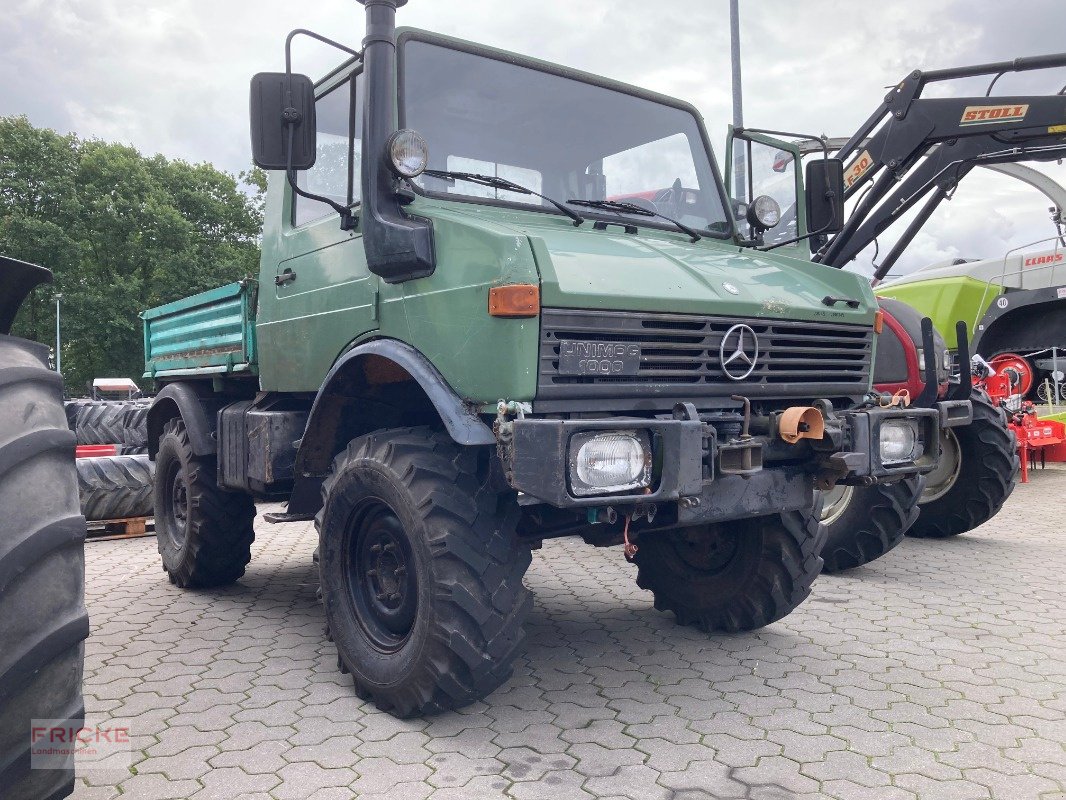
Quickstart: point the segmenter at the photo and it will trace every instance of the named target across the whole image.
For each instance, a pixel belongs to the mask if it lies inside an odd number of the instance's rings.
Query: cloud
[[[195,161],[210,161],[233,172],[248,166],[247,81],[254,72],[282,68],[284,37],[291,28],[306,27],[354,45],[362,39],[362,9],[351,0],[323,0],[304,4],[203,0],[8,0],[0,20],[0,72],[9,78],[0,89],[0,114],[26,113],[34,124],[132,144],[142,150]],[[1061,50],[1066,11],[1063,0],[1029,0],[1024,7],[995,0],[895,0],[889,3],[846,3],[839,0],[741,0],[746,124],[837,135],[851,133],[875,107],[886,89],[910,70],[1007,59]],[[643,0],[412,0],[400,13],[400,24],[422,27],[554,61],[691,100],[704,114],[713,138],[722,139],[731,115],[727,0],[672,0],[651,4]],[[911,268],[940,253],[1000,250],[1049,231],[1044,200],[1032,189],[1018,195],[983,182],[972,192],[966,184],[911,247],[900,268]],[[1066,83],[1066,69],[1051,75],[1005,76],[995,90],[1052,93]],[[298,68],[313,75],[326,71],[339,57],[321,46],[299,42],[294,49]],[[963,81],[951,92],[984,94],[986,80]],[[1053,164],[1044,168],[1066,184],[1066,170]]]

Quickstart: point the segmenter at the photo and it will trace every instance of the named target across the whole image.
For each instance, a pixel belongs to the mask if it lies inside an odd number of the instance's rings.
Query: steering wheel
[[[659,212],[655,204],[646,198],[638,197],[631,197],[633,198],[628,198],[624,201],[630,204],[652,212]]]

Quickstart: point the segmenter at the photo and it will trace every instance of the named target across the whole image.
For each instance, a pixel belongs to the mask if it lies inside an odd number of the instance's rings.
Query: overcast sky
[[[362,7],[353,0],[298,2],[215,0],[6,0],[0,20],[0,114],[26,114],[34,124],[132,144],[144,152],[213,163],[234,173],[248,167],[247,82],[253,72],[283,68],[283,39],[290,29],[305,26],[358,47],[363,33]],[[1066,50],[1066,0],[860,0],[741,0],[746,124],[848,136],[874,108],[886,89],[912,69],[970,64]],[[554,61],[687,99],[703,112],[713,139],[722,140],[731,115],[727,0],[412,0],[399,14],[400,24],[426,28]],[[967,178],[952,202],[941,208],[900,265],[901,271],[951,257],[996,257],[1009,248],[1053,234],[1043,195],[1008,178],[978,170]],[[1055,93],[1066,83],[1066,69],[1000,79],[995,93]],[[311,44],[296,49],[296,69],[316,76],[337,60],[333,54]],[[951,94],[983,94],[987,80],[951,84]],[[1066,185],[1066,166],[1051,164],[1040,167]]]

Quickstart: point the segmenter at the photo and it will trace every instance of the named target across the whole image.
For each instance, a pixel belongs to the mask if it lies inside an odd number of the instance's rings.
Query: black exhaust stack
[[[406,214],[397,191],[397,180],[388,163],[387,142],[396,129],[396,9],[406,4],[407,0],[357,0],[366,7],[366,35],[363,43],[367,93],[364,104],[362,202],[364,207],[362,218],[364,245],[369,270],[391,284],[431,275],[436,267],[432,226],[429,221]]]

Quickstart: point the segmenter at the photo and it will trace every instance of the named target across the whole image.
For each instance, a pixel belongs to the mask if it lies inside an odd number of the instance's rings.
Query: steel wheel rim
[[[936,500],[947,494],[953,487],[959,475],[961,468],[961,449],[954,431],[947,429],[941,431],[940,447],[941,456],[935,469],[927,475],[926,482],[920,498],[920,504],[925,504]]]
[[[827,525],[831,525],[838,520],[848,507],[854,495],[854,486],[838,484],[831,489],[823,492],[823,504],[821,512],[820,521]]]
[[[716,574],[723,571],[736,557],[740,549],[740,536],[736,531],[728,532],[720,525],[713,525],[706,528],[688,529],[673,539],[673,547],[678,556],[687,566],[706,574]]]
[[[370,498],[358,506],[351,516],[345,534],[346,585],[345,598],[352,615],[373,647],[381,653],[394,653],[404,645],[413,630],[418,608],[418,588],[410,539],[394,510],[379,498]]]
[[[180,550],[185,545],[188,533],[188,490],[180,462],[174,461],[168,465],[164,486],[167,487],[163,497],[164,501],[163,515],[166,520],[166,535],[175,548]]]

